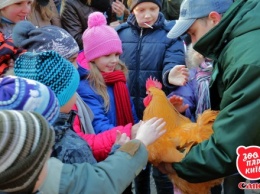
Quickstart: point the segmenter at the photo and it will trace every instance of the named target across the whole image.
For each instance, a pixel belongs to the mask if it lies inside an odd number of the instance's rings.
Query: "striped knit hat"
[[[54,143],[54,132],[45,119],[37,113],[23,111],[9,110],[0,111],[0,191],[21,193],[24,192],[32,192],[42,169],[49,156],[49,154]]]
[[[21,110],[37,112],[38,113],[45,117],[46,120],[52,125],[59,115],[60,109],[58,101],[54,93],[51,89],[37,81],[27,79],[14,76],[7,76],[0,79],[0,110],[10,110],[8,109],[17,110]]]
[[[48,86],[53,90],[57,97],[61,106],[65,105],[72,97],[75,93],[78,87],[79,83],[79,76],[78,72],[72,63],[62,57],[57,53],[53,51],[46,51],[48,52],[34,53],[30,52],[26,52],[20,56],[15,62],[14,71],[15,75],[38,81]]]

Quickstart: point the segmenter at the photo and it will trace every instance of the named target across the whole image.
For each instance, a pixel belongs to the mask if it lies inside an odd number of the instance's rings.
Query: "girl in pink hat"
[[[119,61],[119,56],[122,52],[122,44],[116,31],[111,27],[107,25],[105,16],[99,12],[95,12],[89,15],[88,24],[88,28],[84,33],[82,38],[83,42],[84,52],[79,55],[79,70],[82,80],[81,80],[77,91],[83,100],[91,109],[94,115],[92,123],[94,130],[96,134],[109,130],[117,126],[123,126],[127,125],[132,128],[132,131],[137,130],[134,128],[139,126],[139,124],[132,126],[133,124],[138,123],[138,121],[133,104],[130,98],[129,92],[126,83],[126,77],[127,69],[125,65]],[[124,192],[124,194],[131,193],[131,184]],[[130,133],[128,138],[134,138]]]

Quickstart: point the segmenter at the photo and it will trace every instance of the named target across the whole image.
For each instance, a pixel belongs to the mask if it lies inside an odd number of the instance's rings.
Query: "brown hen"
[[[172,104],[170,103],[165,94],[161,89],[162,87],[161,83],[154,79],[148,78],[147,83],[146,81],[147,96],[144,100],[145,107],[143,118],[144,121],[154,117],[163,118],[166,123],[165,130],[166,128],[166,133],[160,137],[157,141],[147,147],[149,155],[149,162],[156,166],[162,162],[169,162],[167,163],[177,162],[181,161],[193,146],[207,139],[213,134],[212,125],[218,113],[217,111],[207,110],[202,113],[198,118],[196,123],[194,123],[189,119],[178,112]],[[176,187],[179,188],[182,194],[207,194],[210,192],[210,188],[221,183],[223,179],[219,179],[201,183],[190,183],[183,179],[179,177],[175,172],[171,174],[167,174]]]

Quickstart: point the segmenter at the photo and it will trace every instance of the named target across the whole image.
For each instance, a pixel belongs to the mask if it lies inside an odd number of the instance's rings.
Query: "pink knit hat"
[[[121,54],[122,52],[122,43],[115,29],[107,25],[106,19],[104,15],[100,12],[94,12],[89,15],[88,20],[88,27],[83,34],[82,38],[85,57],[87,62],[89,62],[99,57],[113,53],[117,53]]]

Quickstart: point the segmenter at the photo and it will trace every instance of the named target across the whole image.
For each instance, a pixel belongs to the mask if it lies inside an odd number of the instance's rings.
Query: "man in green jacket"
[[[230,0],[184,0],[180,9],[180,16],[175,25],[168,34],[168,38],[175,38],[187,32],[190,36],[195,49],[204,56],[214,60],[214,67],[210,86],[212,109],[218,109],[220,112],[213,125],[214,134],[207,140],[193,147],[181,162],[170,164],[162,164],[160,167],[163,172],[175,171],[182,178],[190,182],[197,183],[211,180],[231,175],[237,172],[236,163],[237,156],[236,152],[237,146],[260,146],[260,120],[258,114],[260,107],[260,102],[259,98],[260,94],[260,56],[259,52],[260,48],[260,22],[253,21],[257,18],[260,18],[260,0],[238,0],[234,1]]]

